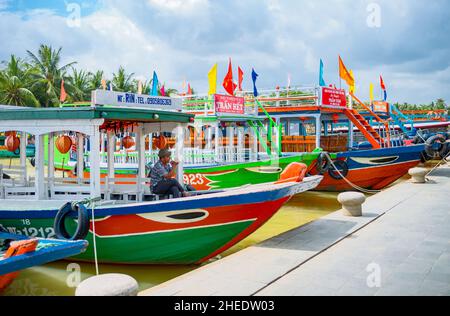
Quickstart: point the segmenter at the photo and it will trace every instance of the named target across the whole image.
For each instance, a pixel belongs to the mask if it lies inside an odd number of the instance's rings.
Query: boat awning
[[[142,123],[153,122],[166,122],[189,123],[194,116],[190,114],[183,113],[175,111],[167,111],[151,109],[101,106],[96,107],[70,108],[19,108],[6,108],[0,107],[0,116],[3,121],[44,120],[92,120],[99,119]]]

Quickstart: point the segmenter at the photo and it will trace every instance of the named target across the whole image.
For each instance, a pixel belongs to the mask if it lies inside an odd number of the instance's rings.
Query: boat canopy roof
[[[42,108],[24,108],[18,107],[14,108],[10,107],[0,107],[0,116],[2,120],[14,121],[33,120],[83,120],[104,119],[110,121],[123,121],[140,123],[157,122],[165,122],[188,123],[192,120],[193,115],[179,112],[140,108],[135,108],[111,106],[97,106],[93,107],[86,107]]]

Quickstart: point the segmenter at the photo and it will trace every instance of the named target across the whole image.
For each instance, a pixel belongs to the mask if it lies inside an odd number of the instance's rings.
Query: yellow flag
[[[350,70],[350,74],[353,79],[352,84],[349,89],[352,94],[355,94],[355,82],[354,77],[353,70]]]
[[[138,83],[138,94],[142,95],[143,89],[143,85],[141,80],[139,80]]]
[[[208,95],[212,95],[216,94],[217,90],[217,66],[218,68],[217,62],[211,69],[208,74],[209,88],[209,90]]]
[[[372,83],[370,83],[370,102],[372,103],[374,100],[374,84]]]

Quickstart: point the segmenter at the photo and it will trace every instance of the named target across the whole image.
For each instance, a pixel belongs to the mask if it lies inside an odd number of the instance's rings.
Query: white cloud
[[[355,71],[361,97],[367,99],[369,82],[377,83],[380,72],[389,84],[389,94],[395,101],[428,102],[439,97],[450,99],[450,91],[445,87],[450,84],[449,67],[450,44],[446,39],[450,31],[448,3],[444,0],[437,0],[431,4],[424,0],[413,2],[405,0],[392,1],[378,0],[382,10],[382,28],[372,30],[366,26],[368,0],[351,1],[335,0],[297,1],[281,0],[231,0],[227,1],[205,0],[149,0],[145,2],[108,0],[95,12],[82,18],[80,28],[69,28],[64,17],[48,10],[23,13],[0,11],[0,42],[7,43],[0,47],[0,60],[7,59],[11,53],[24,56],[27,49],[35,51],[41,43],[63,48],[64,62],[77,60],[80,67],[93,71],[103,69],[109,76],[121,65],[138,76],[149,78],[155,69],[160,79],[172,87],[180,89],[184,77],[198,92],[207,90],[207,73],[214,63],[219,62],[219,84],[226,71],[229,57],[233,59],[233,66],[241,65],[246,74],[244,86],[251,87],[250,71],[253,66],[260,75],[258,82],[261,89],[285,84],[288,72],[292,74],[292,85],[317,83],[319,58],[325,61],[325,77],[328,83],[338,83],[337,56],[341,54],[349,67]]]

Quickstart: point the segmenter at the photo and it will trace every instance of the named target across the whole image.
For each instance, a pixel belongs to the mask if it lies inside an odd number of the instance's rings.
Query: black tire
[[[326,153],[321,153],[317,159],[317,165],[316,169],[317,169],[319,175],[323,175],[324,174],[330,169],[331,165],[331,163]]]
[[[328,174],[331,175],[329,176],[336,180],[341,180],[347,176],[349,172],[349,168],[347,163],[345,161],[341,160],[338,160],[333,162],[335,166],[340,173],[340,174],[335,170],[333,166],[328,170]]]
[[[74,240],[81,240],[85,239],[88,234],[90,226],[89,227],[90,220],[88,211],[84,205],[79,204],[73,207],[72,203],[69,202],[62,206],[58,212],[55,218],[54,225],[54,229],[57,239]],[[77,212],[77,216],[78,222],[76,230],[73,236],[70,236],[65,226],[65,219],[73,212]]]
[[[431,137],[426,141],[425,146],[425,151],[427,155],[433,158],[444,156],[446,149],[447,151],[446,141],[445,137],[442,135],[436,135],[432,137]],[[439,147],[435,147],[437,143],[438,144],[439,142]]]

